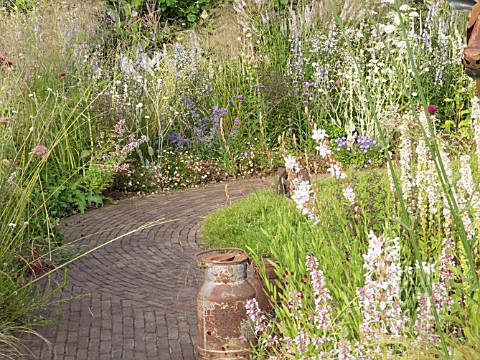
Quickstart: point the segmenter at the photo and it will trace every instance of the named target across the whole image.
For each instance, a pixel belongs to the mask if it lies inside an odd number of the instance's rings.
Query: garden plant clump
[[[464,41],[465,16],[441,1],[275,1],[233,1],[220,4],[212,1],[85,1],[69,0],[61,2],[0,0],[0,149],[0,344],[10,344],[8,356],[16,352],[15,333],[51,321],[39,315],[53,300],[61,286],[40,286],[65,259],[65,242],[58,228],[62,218],[105,203],[107,190],[149,193],[274,172],[278,166],[286,166],[290,174],[292,199],[280,199],[261,192],[246,204],[233,204],[215,232],[206,225],[204,235],[208,244],[226,246],[233,237],[255,256],[269,250],[278,258],[283,291],[272,295],[279,297],[275,318],[268,318],[252,303],[248,307],[259,337],[258,358],[303,358],[319,356],[334,358],[477,357],[480,332],[478,281],[478,154],[480,150],[479,113],[471,82],[465,75],[459,61]],[[217,12],[229,10],[237,23],[229,28],[237,39],[229,51],[207,48],[208,40],[216,32]],[[320,184],[297,176],[303,170],[326,172]],[[232,219],[244,219],[242,226],[231,223]]]

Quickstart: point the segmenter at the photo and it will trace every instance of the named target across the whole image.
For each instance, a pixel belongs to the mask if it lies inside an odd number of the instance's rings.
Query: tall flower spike
[[[413,191],[414,185],[412,166],[412,145],[410,137],[408,133],[406,124],[402,124],[400,128],[401,135],[400,136],[400,158],[399,160],[401,173],[400,178],[401,185],[403,198],[407,208],[407,211],[411,214],[413,213],[414,203]]]
[[[360,328],[364,338],[368,343],[377,341],[378,337],[386,335],[396,337],[400,336],[406,320],[401,313],[400,283],[402,274],[402,270],[400,266],[400,247],[398,242],[398,238],[393,239],[389,239],[382,236],[378,237],[372,232],[369,233],[369,244],[367,254],[364,255],[365,283],[363,287],[357,290],[357,294],[359,298],[359,306],[363,311],[364,320]],[[366,346],[365,351],[375,351]]]
[[[317,269],[318,261],[314,256],[307,256],[306,266],[311,278],[311,284],[313,291],[315,306],[314,322],[318,330],[324,331],[331,330],[333,327],[331,320],[332,309],[329,303],[332,299],[329,291],[325,285],[325,280],[323,271]]]
[[[414,343],[420,340],[432,342],[439,342],[439,337],[436,328],[436,321],[433,312],[433,306],[440,317],[441,323],[445,323],[445,319],[441,315],[449,312],[450,308],[454,302],[450,296],[451,288],[450,280],[455,277],[450,268],[455,266],[452,250],[453,244],[450,238],[446,238],[443,243],[443,247],[437,268],[431,264],[424,266],[429,269],[438,269],[438,274],[431,274],[437,278],[431,283],[432,291],[432,297],[425,293],[419,293],[418,298],[419,306],[417,310],[417,316],[413,328],[414,334],[418,336]]]
[[[478,169],[480,169],[480,100],[479,98],[475,96],[472,100],[472,115],[471,115],[474,125],[474,137],[476,145],[476,150],[478,165]]]

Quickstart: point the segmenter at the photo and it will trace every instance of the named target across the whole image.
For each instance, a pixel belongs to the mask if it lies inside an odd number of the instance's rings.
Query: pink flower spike
[[[38,156],[43,156],[47,154],[49,150],[48,149],[48,148],[42,145],[38,145],[33,148],[32,149],[31,153]]]
[[[431,105],[428,105],[427,109],[430,115],[434,115],[437,110],[437,107],[435,105],[429,104]]]
[[[9,60],[8,61],[7,59],[6,64],[9,66],[13,65],[13,61]]]
[[[65,73],[67,72],[63,71],[61,72],[60,72],[59,76],[63,77],[67,74]]]
[[[9,119],[5,117],[1,117],[0,119],[0,123],[9,123]]]

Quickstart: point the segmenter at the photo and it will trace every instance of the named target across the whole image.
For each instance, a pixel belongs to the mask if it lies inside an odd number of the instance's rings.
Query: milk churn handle
[[[204,268],[205,266],[205,264],[202,257],[201,259],[200,257],[209,253],[222,251],[232,251],[230,250],[239,251],[245,253],[246,253],[243,249],[237,248],[217,248],[219,249],[215,249],[207,250],[196,253],[195,258],[196,258],[197,266],[200,268]],[[247,254],[248,260],[249,263],[250,261],[250,259]]]

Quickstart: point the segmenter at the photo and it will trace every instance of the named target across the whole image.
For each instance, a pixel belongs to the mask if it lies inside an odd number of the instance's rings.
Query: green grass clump
[[[258,252],[264,252],[269,250],[269,239],[265,232],[273,232],[278,226],[278,219],[281,212],[288,214],[290,224],[298,223],[301,219],[292,202],[285,198],[276,195],[272,189],[257,192],[227,207],[216,211],[208,215],[203,224],[202,233],[206,246],[210,248],[223,247],[239,247],[245,249],[251,248]]]
[[[289,234],[299,239],[313,239],[319,235],[320,231],[319,227],[327,229],[333,234],[342,234],[353,225],[378,230],[383,229],[385,218],[385,204],[394,204],[388,196],[388,179],[385,170],[353,172],[350,180],[356,191],[359,208],[356,216],[341,194],[339,184],[332,178],[323,178],[317,182],[318,196],[318,204],[324,210],[319,212],[320,220],[319,226],[311,226],[310,222],[295,208],[295,204],[291,199],[276,195],[273,189],[258,191],[231,205],[209,214],[203,223],[202,234],[206,246],[210,248],[235,246],[257,253],[272,251],[272,234],[277,234],[281,228],[288,229],[295,229],[293,234]],[[358,231],[358,236],[364,236],[363,232]]]

